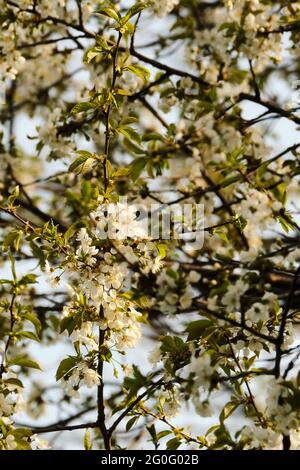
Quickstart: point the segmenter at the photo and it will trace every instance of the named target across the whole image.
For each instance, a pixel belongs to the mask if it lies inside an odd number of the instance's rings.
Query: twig
[[[278,334],[276,341],[276,356],[274,370],[275,377],[278,378],[280,377],[280,366],[282,354],[282,346],[284,341],[284,337],[285,329],[288,318],[288,314],[291,307],[292,300],[294,292],[297,286],[297,282],[300,272],[300,265],[295,273],[293,282],[290,289],[286,304],[283,310]]]

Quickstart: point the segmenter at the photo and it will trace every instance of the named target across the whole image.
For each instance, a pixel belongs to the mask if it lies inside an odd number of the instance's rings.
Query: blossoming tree
[[[153,0],[148,2],[81,0],[0,0],[1,143],[1,184],[0,395],[0,449],[45,449],[44,433],[84,430],[84,449],[116,449],[149,444],[156,449],[290,449],[299,447],[300,412],[299,363],[300,262],[298,213],[300,141],[297,137],[300,121],[297,79],[300,69],[300,2],[296,0]],[[185,237],[154,237],[138,225],[134,204],[191,207],[204,206],[203,246],[195,246]],[[54,351],[56,375],[42,368],[48,349]],[[187,407],[197,411],[189,427],[181,426],[180,416]],[[273,131],[277,122],[287,130],[284,142]],[[206,425],[205,417],[213,415],[215,426]],[[154,343],[149,355],[144,346],[145,340]],[[292,103],[284,98],[294,85]],[[114,236],[106,236],[107,225],[114,228]],[[183,216],[183,226],[194,225]],[[64,447],[60,437],[53,446]],[[112,204],[121,216],[108,209]]]

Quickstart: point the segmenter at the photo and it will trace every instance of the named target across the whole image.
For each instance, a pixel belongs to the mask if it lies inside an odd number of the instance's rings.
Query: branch
[[[46,39],[38,41],[37,41],[34,43],[25,44],[25,43],[18,46],[17,45],[17,50],[20,50],[26,48],[31,48],[43,45],[45,45],[57,43],[63,41],[71,40],[75,41],[79,39],[82,39],[86,37],[85,35],[79,35],[75,37],[74,37],[70,35],[70,36],[63,37],[50,39]]]
[[[72,431],[81,429],[94,428],[98,427],[98,423],[90,422],[92,423],[87,423],[75,425],[65,426],[57,426],[55,425],[51,427],[37,428],[30,428],[33,432],[37,434],[46,433],[56,432],[67,431]]]
[[[133,47],[131,47],[130,51],[133,56],[142,61],[151,65],[156,68],[163,70],[169,75],[173,75],[183,77],[187,77],[192,79],[193,81],[206,88],[210,86],[208,82],[205,81],[199,77],[189,73],[185,71],[179,70],[165,64],[163,64],[154,59],[145,56],[139,52]]]
[[[96,427],[96,423],[91,423],[83,424],[71,426],[67,426],[70,422],[80,417],[89,412],[94,410],[96,408],[93,406],[91,406],[86,409],[79,412],[67,418],[46,426],[33,426],[23,423],[16,423],[19,427],[23,427],[28,428],[37,433],[51,432],[69,430],[73,430],[75,426],[77,430],[83,428],[77,426],[90,427]]]
[[[275,104],[264,100],[259,97],[255,96],[245,93],[241,93],[239,97],[238,102],[245,100],[253,102],[258,104],[266,108],[271,112],[293,121],[297,124],[300,124],[300,118],[295,115],[290,111],[282,109],[282,108]]]
[[[255,400],[247,380],[245,380],[245,385],[248,393],[249,399],[254,409],[258,419],[261,424],[264,425],[265,421],[258,409],[256,405]],[[231,352],[233,359],[239,370],[242,375],[244,372],[237,357],[236,358],[235,352],[232,345],[230,340],[228,336],[227,339]]]
[[[112,434],[119,424],[128,414],[138,403],[150,393],[163,384],[164,381],[165,380],[161,379],[155,383],[148,389],[136,398],[124,411],[116,420],[109,429],[110,436]]]
[[[195,304],[202,309],[207,314],[227,323],[231,324],[233,326],[238,327],[253,334],[253,335],[266,341],[273,344],[276,344],[277,340],[277,339],[271,336],[266,335],[258,331],[253,328],[246,325],[244,325],[236,320],[226,317],[223,316],[223,315],[216,312],[208,309],[204,303],[200,302]]]
[[[276,356],[274,369],[275,377],[278,378],[280,377],[280,366],[282,354],[281,348],[283,344],[284,340],[284,336],[286,325],[288,318],[288,314],[291,307],[293,297],[295,290],[297,286],[297,282],[300,272],[300,265],[295,273],[293,282],[291,286],[285,307],[282,313],[281,321],[277,339],[276,340]]]
[[[168,127],[169,127],[167,123],[161,116],[155,108],[147,101],[145,97],[141,96],[137,98],[151,113],[163,126],[164,128],[168,129]]]

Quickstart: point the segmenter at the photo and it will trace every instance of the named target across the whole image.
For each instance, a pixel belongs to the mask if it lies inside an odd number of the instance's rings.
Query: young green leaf
[[[41,370],[41,368],[39,364],[37,362],[30,359],[26,356],[25,355],[21,355],[13,358],[9,361],[9,365],[15,365],[23,367],[32,368]]]
[[[125,70],[129,71],[133,73],[139,77],[144,81],[149,81],[150,77],[150,73],[148,69],[147,68],[140,65],[134,64],[135,65],[130,65],[126,66]]]
[[[147,158],[145,157],[139,157],[132,162],[129,168],[129,173],[133,180],[134,181],[139,177],[145,167],[147,162]]]
[[[141,140],[140,134],[132,128],[128,126],[122,126],[118,128],[118,132],[122,134],[131,141],[132,141],[135,143],[140,144]]]
[[[96,104],[95,103],[87,102],[80,102],[82,103],[77,103],[71,110],[71,114],[77,114],[77,113],[89,111],[96,108]]]
[[[131,7],[127,12],[125,16],[122,20],[126,22],[130,20],[131,18],[139,13],[152,4],[150,3],[152,2],[141,2]]]
[[[60,380],[63,376],[67,374],[70,370],[74,368],[80,359],[76,356],[67,356],[69,357],[63,360],[62,360],[57,370],[56,375],[56,381]]]
[[[117,22],[119,22],[120,18],[119,13],[118,15],[117,11],[112,8],[108,7],[100,9],[95,13],[98,13],[99,14],[115,20]]]

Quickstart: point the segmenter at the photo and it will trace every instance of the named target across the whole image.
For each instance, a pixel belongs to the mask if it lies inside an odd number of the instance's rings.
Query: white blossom
[[[165,0],[163,3],[158,0],[152,0],[153,9],[156,14],[161,17],[163,17],[165,16],[173,10],[173,8],[179,4],[180,0]]]

